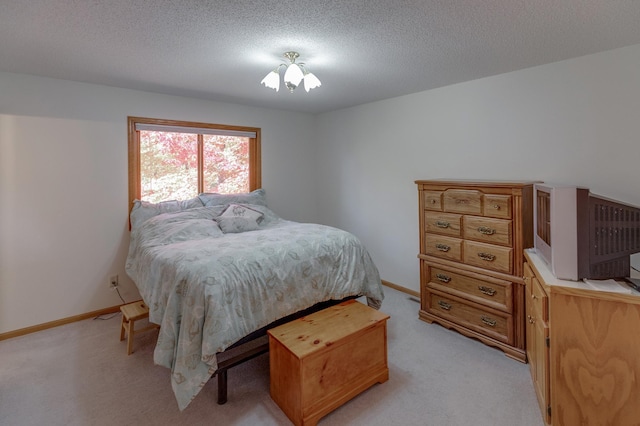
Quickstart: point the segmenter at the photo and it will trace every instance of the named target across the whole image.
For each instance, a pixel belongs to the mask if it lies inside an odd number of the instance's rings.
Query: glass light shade
[[[288,87],[290,86],[297,87],[304,76],[302,71],[298,65],[293,63],[288,66],[284,76],[285,83],[289,83]]]
[[[283,78],[285,87],[292,93],[304,80],[305,91],[308,92],[312,89],[321,86],[321,82],[315,75],[311,73],[305,68],[304,63],[297,64],[295,61],[300,55],[296,52],[292,51],[284,52],[284,56],[290,63],[282,63],[265,77],[261,82],[268,88],[279,90],[280,82],[280,71],[284,66],[285,70]]]
[[[320,81],[313,73],[307,72],[304,76],[304,85],[306,92],[309,92],[310,90],[315,88],[321,86],[321,82]]]
[[[280,82],[280,78],[279,74],[276,69],[267,74],[263,80],[262,79],[261,84],[263,84],[268,88],[276,89],[275,90],[276,92],[279,91]]]

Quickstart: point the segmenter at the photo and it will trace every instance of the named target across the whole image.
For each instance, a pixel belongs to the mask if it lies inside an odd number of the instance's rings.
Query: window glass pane
[[[204,160],[203,169],[203,174],[204,192],[229,193],[249,192],[249,145],[250,139],[246,137],[211,135],[203,135],[203,154]]]
[[[141,199],[155,203],[168,200],[182,200],[192,198],[198,194],[197,135],[193,134],[155,131],[140,131],[140,164],[141,186]]]

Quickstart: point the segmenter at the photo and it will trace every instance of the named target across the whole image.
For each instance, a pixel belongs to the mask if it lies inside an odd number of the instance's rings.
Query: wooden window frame
[[[211,129],[225,131],[252,132],[256,134],[255,138],[249,137],[249,185],[250,191],[261,188],[261,129],[252,127],[216,124],[174,120],[160,119],[128,116],[128,171],[129,193],[129,211],[133,206],[135,199],[141,199],[140,150],[140,133],[136,128],[136,124],[144,124],[191,128]],[[198,153],[198,193],[203,192],[203,164],[201,146]],[[202,135],[197,136],[201,139]]]

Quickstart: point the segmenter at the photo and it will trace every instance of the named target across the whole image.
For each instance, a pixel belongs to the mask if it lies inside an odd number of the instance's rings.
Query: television
[[[542,183],[534,185],[534,247],[537,253],[546,263],[556,278],[575,281],[585,279],[597,280],[626,278],[630,276],[631,264],[631,255],[640,252],[640,208],[609,199],[590,193],[589,189],[580,187]]]

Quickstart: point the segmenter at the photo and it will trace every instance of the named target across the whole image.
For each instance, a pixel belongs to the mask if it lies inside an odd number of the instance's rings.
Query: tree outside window
[[[191,198],[203,192],[228,193],[248,192],[260,187],[260,129],[232,126],[129,117],[129,169],[130,203],[137,199],[155,203],[168,200],[183,200]]]

